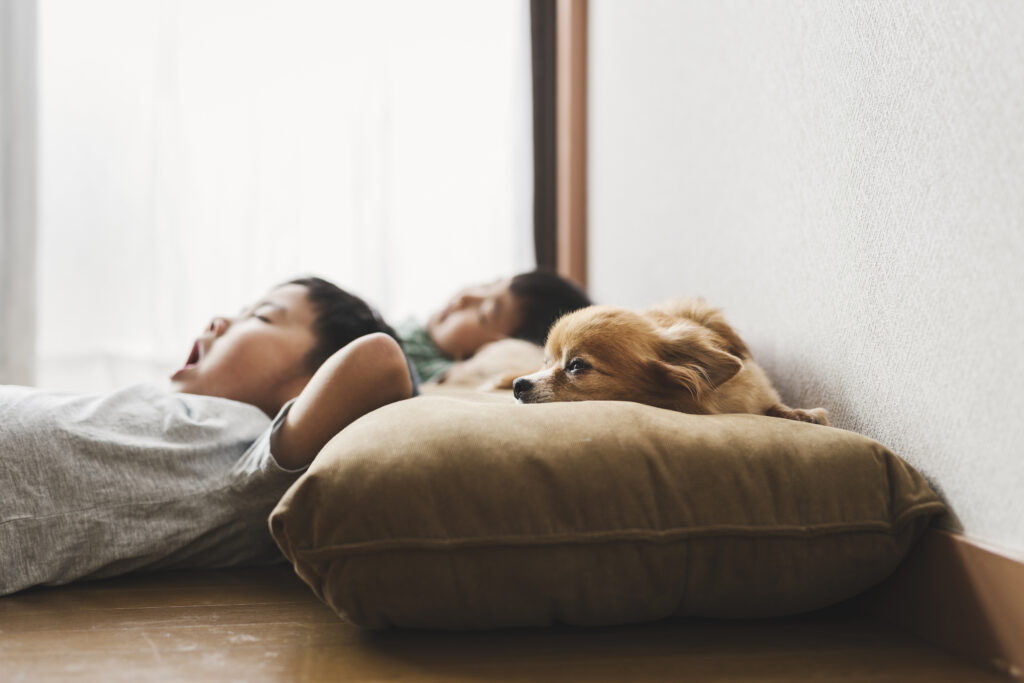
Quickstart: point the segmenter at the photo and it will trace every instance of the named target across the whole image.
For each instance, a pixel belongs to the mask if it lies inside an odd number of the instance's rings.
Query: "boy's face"
[[[270,291],[263,299],[244,309],[235,317],[218,317],[213,319],[196,341],[185,365],[170,377],[173,391],[233,399],[257,406],[270,416],[275,415],[283,404],[301,392],[311,376],[304,364],[305,357],[314,347],[317,341],[313,329],[316,313],[307,296],[307,290],[303,285],[289,284]]]
[[[484,344],[509,337],[521,322],[522,313],[517,299],[509,290],[510,280],[506,279],[483,285],[466,288],[455,295],[445,308],[431,316],[427,323],[428,335],[441,351],[452,358],[459,359],[471,356]]]

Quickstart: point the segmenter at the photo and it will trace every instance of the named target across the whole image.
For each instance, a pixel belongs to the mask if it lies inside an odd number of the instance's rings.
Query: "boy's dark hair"
[[[352,341],[362,336],[376,332],[383,332],[401,343],[396,334],[375,309],[360,298],[319,277],[304,277],[292,280],[284,284],[298,284],[307,288],[307,296],[316,314],[313,330],[317,340],[315,347],[306,355],[305,363],[308,370],[313,373],[335,352]]]
[[[591,300],[578,286],[550,271],[538,269],[530,272],[519,274],[512,278],[508,291],[517,298],[522,314],[522,323],[513,331],[511,336],[544,345],[550,327],[563,315],[592,304]]]

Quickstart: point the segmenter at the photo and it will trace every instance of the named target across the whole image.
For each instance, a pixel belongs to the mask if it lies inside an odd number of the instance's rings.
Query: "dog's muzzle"
[[[519,377],[513,381],[513,393],[516,400],[524,401],[523,396],[529,392],[533,387],[533,383],[525,377]]]

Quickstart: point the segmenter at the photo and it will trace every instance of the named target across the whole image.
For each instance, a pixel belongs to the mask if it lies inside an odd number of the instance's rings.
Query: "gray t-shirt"
[[[270,562],[281,558],[267,529],[267,515],[300,472],[281,469],[270,452],[270,435],[292,404],[286,405],[273,422],[257,407],[227,399],[169,392],[150,385],[136,385],[105,395],[74,395],[16,386],[0,386],[0,596],[39,584],[63,584],[74,580],[103,578],[141,569],[213,567]]]

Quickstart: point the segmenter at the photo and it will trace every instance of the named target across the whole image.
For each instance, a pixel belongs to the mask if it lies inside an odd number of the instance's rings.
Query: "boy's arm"
[[[295,469],[308,465],[324,445],[343,428],[361,416],[379,407],[412,396],[412,385],[404,354],[395,340],[382,333],[375,333],[355,340],[332,355],[316,372],[292,405],[281,426],[271,438],[271,451],[280,466],[287,469]]]

